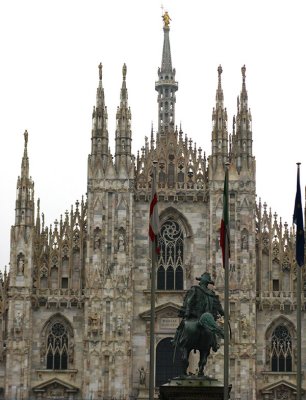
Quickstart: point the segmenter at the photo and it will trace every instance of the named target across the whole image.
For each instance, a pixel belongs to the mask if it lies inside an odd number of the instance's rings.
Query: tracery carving
[[[45,325],[42,332],[40,353],[42,365],[46,363],[46,369],[63,370],[68,369],[74,361],[74,342],[73,331],[70,325],[66,319],[60,315],[56,315],[49,320]]]
[[[184,253],[183,234],[181,227],[176,221],[169,219],[161,227],[158,241],[160,249],[160,255],[158,260],[157,281],[157,288],[161,290],[164,289],[168,290],[179,289],[183,289],[183,257]]]

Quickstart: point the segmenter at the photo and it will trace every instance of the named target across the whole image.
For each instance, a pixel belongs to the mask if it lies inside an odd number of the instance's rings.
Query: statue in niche
[[[99,329],[100,325],[100,320],[99,316],[97,312],[92,312],[88,319],[90,330],[93,333],[97,333]]]
[[[22,329],[23,315],[21,311],[18,311],[16,315],[14,320],[14,324],[15,332],[20,333]]]
[[[17,261],[17,275],[23,275],[24,271],[24,258],[22,254],[20,254]]]
[[[96,250],[100,249],[100,236],[98,232],[96,232],[94,238],[94,250]]]
[[[215,352],[219,349],[219,345],[217,337],[224,338],[224,330],[222,324],[222,318],[224,312],[218,296],[217,296],[212,288],[214,282],[207,271],[198,278],[199,284],[191,287],[187,292],[182,306],[179,312],[179,317],[183,318],[178,327],[173,342],[175,349],[175,353],[178,348],[182,354],[183,366],[184,370],[183,374],[187,376],[187,371],[189,364],[189,355],[192,350],[199,350],[200,356],[198,367],[198,376],[204,376],[204,368],[211,350]]]
[[[118,315],[116,323],[116,329],[118,334],[121,335],[123,331],[123,317],[120,315]]]
[[[240,319],[240,323],[242,334],[242,335],[245,339],[248,335],[249,329],[249,322],[245,314],[241,314]]]
[[[241,250],[248,250],[248,233],[246,229],[244,229],[241,233]]]
[[[122,228],[119,229],[118,238],[118,250],[119,252],[123,252],[125,249],[125,230]]]
[[[146,373],[143,366],[139,369],[138,368],[139,376],[139,381],[140,385],[145,385],[146,377]]]

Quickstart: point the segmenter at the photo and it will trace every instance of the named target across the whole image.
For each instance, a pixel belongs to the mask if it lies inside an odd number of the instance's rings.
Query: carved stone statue
[[[15,317],[14,322],[14,329],[15,333],[21,333],[22,329],[23,317],[23,315],[21,311],[18,311]]]
[[[198,373],[199,377],[204,375],[204,368],[207,362],[207,358],[210,354],[211,348],[215,353],[219,347],[217,337],[224,338],[224,333],[223,328],[220,324],[224,312],[220,302],[219,298],[209,286],[214,284],[209,273],[205,272],[198,278],[199,284],[191,287],[186,294],[183,305],[179,313],[182,320],[176,331],[173,343],[175,347],[175,351],[178,349],[182,351],[182,356],[184,367],[184,374],[187,374],[189,353],[193,350],[199,350],[200,356]]]
[[[139,381],[140,385],[145,385],[146,375],[146,373],[143,366],[139,369],[138,368],[139,374]]]
[[[169,27],[169,26],[171,19],[167,11],[166,10],[162,17],[164,22],[164,27]]]
[[[24,262],[23,258],[19,258],[17,268],[17,274],[19,275],[23,275],[24,271]]]
[[[119,252],[125,250],[125,232],[123,228],[122,227],[119,231],[118,240],[118,248]]]

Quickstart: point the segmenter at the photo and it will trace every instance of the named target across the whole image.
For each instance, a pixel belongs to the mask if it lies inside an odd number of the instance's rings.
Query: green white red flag
[[[223,200],[223,211],[220,230],[220,244],[222,251],[222,257],[223,265],[224,269],[227,264],[230,257],[230,237],[229,226],[228,193],[228,170],[226,167],[224,183]]]
[[[158,206],[158,202],[156,188],[156,173],[154,169],[153,173],[152,184],[152,194],[150,206],[149,227],[149,234],[150,238],[154,245],[157,253],[159,254],[159,248],[157,244],[157,237],[159,230],[159,221]]]

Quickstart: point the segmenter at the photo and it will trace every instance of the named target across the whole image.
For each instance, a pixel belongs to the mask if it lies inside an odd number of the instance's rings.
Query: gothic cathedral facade
[[[17,183],[15,222],[11,229],[10,269],[1,275],[0,354],[0,399],[148,399],[151,266],[148,227],[153,161],[157,161],[157,188],[160,225],[159,243],[161,251],[157,259],[155,341],[155,382],[157,387],[179,372],[181,363],[172,364],[173,351],[171,339],[179,322],[178,313],[187,289],[196,283],[195,279],[207,270],[213,277],[222,302],[224,297],[224,277],[219,240],[225,163],[229,162],[229,201],[231,254],[230,267],[230,320],[232,332],[229,365],[233,399],[252,400],[295,399],[296,387],[296,264],[294,258],[294,231],[277,220],[265,204],[256,202],[256,165],[253,153],[252,121],[246,85],[246,67],[242,67],[242,84],[232,134],[228,132],[227,112],[224,104],[220,65],[218,69],[216,100],[212,115],[211,151],[209,157],[199,148],[175,124],[176,92],[178,88],[171,59],[169,22],[165,21],[162,59],[155,88],[158,94],[158,127],[135,157],[131,150],[132,139],[131,118],[126,81],[127,68],[124,64],[120,103],[116,113],[115,154],[110,153],[101,64],[95,105],[92,116],[91,152],[88,158],[87,195],[48,229],[38,201],[34,197],[34,184],[29,175],[28,135],[25,131],[21,173]],[[208,365],[205,373],[223,380],[223,342]],[[305,350],[306,342],[305,336],[301,343]]]

